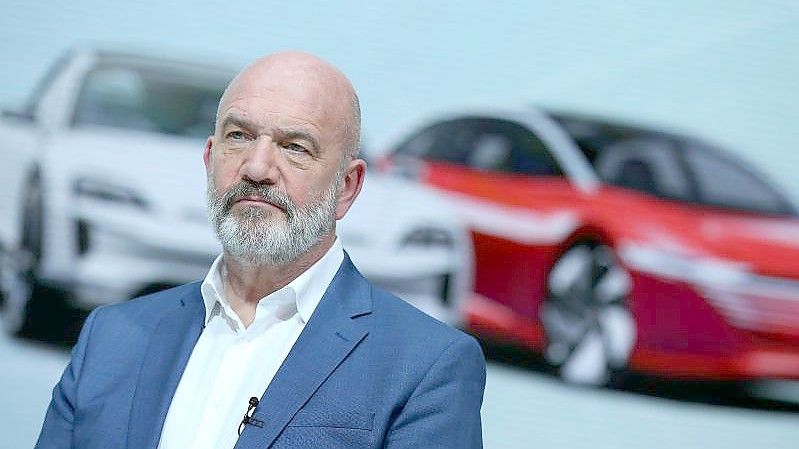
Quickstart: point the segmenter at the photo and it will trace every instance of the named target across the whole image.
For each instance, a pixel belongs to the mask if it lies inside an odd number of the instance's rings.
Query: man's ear
[[[211,151],[213,144],[213,136],[209,136],[206,142],[203,154],[203,159],[205,166],[207,176],[211,171]]]
[[[336,220],[343,218],[359,194],[364,183],[366,172],[366,162],[362,159],[354,159],[349,162],[344,175],[338,197],[336,208]]]

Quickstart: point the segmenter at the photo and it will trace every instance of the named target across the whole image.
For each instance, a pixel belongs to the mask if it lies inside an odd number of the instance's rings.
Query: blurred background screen
[[[0,449],[33,446],[53,388],[68,360],[69,352],[88,310],[202,278],[220,249],[206,220],[203,150],[222,90],[239,69],[257,57],[282,49],[302,49],[327,59],[349,76],[360,96],[363,118],[363,154],[370,166],[364,193],[337,229],[345,247],[367,277],[435,317],[476,335],[490,360],[482,415],[485,448],[794,448],[799,437],[799,185],[799,126],[799,4],[792,1],[711,1],[423,2],[152,2],[5,2],[0,5],[0,134],[0,299],[2,303]]]

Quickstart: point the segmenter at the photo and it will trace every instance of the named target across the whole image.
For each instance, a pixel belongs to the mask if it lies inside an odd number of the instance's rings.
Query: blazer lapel
[[[145,355],[134,395],[129,424],[127,448],[156,448],[168,408],[192,351],[202,331],[204,323],[204,305],[200,295],[199,283],[186,287],[190,290],[169,310],[165,313],[154,329]]]
[[[253,425],[246,425],[234,449],[255,448],[266,448],[272,443],[296,413],[308,400],[325,380],[369,332],[369,320],[362,319],[372,311],[370,287],[346,255],[344,262],[297,341],[260,400],[253,417],[262,423],[260,427]]]

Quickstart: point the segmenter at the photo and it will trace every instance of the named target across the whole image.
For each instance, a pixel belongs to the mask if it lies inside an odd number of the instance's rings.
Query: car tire
[[[44,216],[43,192],[39,177],[34,175],[28,183],[22,213],[20,241],[19,246],[16,250],[6,252],[2,266],[2,282],[4,293],[4,305],[2,313],[2,321],[7,333],[17,336],[35,336],[42,327],[41,323],[48,313],[42,300],[46,296],[38,280],[38,271],[42,254]]]
[[[547,285],[547,296],[540,309],[540,318],[546,337],[544,357],[560,378],[568,383],[593,386],[611,386],[619,384],[626,369],[636,336],[636,323],[628,305],[632,284],[629,273],[621,266],[610,247],[593,243],[581,243],[570,248],[559,257],[548,274]]]

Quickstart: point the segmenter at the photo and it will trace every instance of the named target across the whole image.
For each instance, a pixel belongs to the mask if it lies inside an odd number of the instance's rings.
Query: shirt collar
[[[343,247],[337,237],[332,246],[321,258],[283,288],[261,299],[261,301],[284,290],[291,290],[294,294],[297,312],[303,323],[307,323],[325,292],[335,276],[344,258]],[[201,285],[201,293],[205,307],[205,323],[207,324],[217,302],[226,308],[228,304],[224,296],[223,272],[224,270],[223,257],[221,253],[213,262]]]

